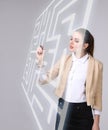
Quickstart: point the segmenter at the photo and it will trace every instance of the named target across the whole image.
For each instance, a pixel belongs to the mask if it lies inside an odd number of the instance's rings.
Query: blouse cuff
[[[93,108],[94,115],[101,115],[101,111],[94,109]]]

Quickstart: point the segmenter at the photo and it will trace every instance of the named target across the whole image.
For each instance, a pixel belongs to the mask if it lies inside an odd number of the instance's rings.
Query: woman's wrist
[[[98,125],[99,125],[100,119],[100,115],[94,115],[94,123]]]

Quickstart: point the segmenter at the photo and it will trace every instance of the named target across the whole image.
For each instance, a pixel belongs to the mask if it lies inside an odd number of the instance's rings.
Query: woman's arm
[[[47,73],[46,71],[46,74],[41,75],[39,79],[39,84],[42,85],[49,83],[50,81],[55,79],[58,75],[59,74],[60,60],[52,67],[54,68],[50,69]]]
[[[61,60],[57,60],[59,61],[47,72],[46,72],[45,76],[44,74],[42,80],[40,79],[39,81],[41,85],[47,84],[48,83],[52,80],[53,80],[57,77],[59,76],[60,78],[62,71],[63,73],[64,65],[68,56],[66,55],[62,55],[60,59]],[[43,79],[44,79],[44,80],[43,81]]]
[[[94,113],[94,121],[93,125],[92,130],[100,130],[100,125],[99,127],[100,121],[100,114],[102,110],[102,86],[103,72],[103,65],[100,61],[99,66],[99,73],[98,77],[99,77],[98,81],[98,85],[95,97]],[[99,108],[99,110],[96,109]]]
[[[100,62],[98,62],[96,68],[97,66],[98,72],[96,76],[98,76],[97,84],[95,85],[97,85],[95,94],[94,98],[94,102],[93,109],[97,110],[102,111],[102,89],[103,75],[103,64]]]
[[[100,115],[94,115],[94,121],[93,125],[92,130],[100,130],[99,124],[100,122]]]

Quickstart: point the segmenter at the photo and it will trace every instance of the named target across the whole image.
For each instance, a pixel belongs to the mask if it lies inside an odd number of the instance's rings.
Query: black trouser
[[[92,130],[93,120],[92,110],[90,106],[89,105],[88,107],[86,102],[82,103],[69,103],[65,101],[61,98],[60,97],[58,104],[58,111],[57,115],[56,120],[55,130]]]

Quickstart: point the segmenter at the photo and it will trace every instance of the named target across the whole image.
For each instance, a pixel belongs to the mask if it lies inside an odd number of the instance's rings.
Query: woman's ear
[[[88,43],[84,43],[83,46],[83,48],[84,50],[88,48],[89,44]]]

